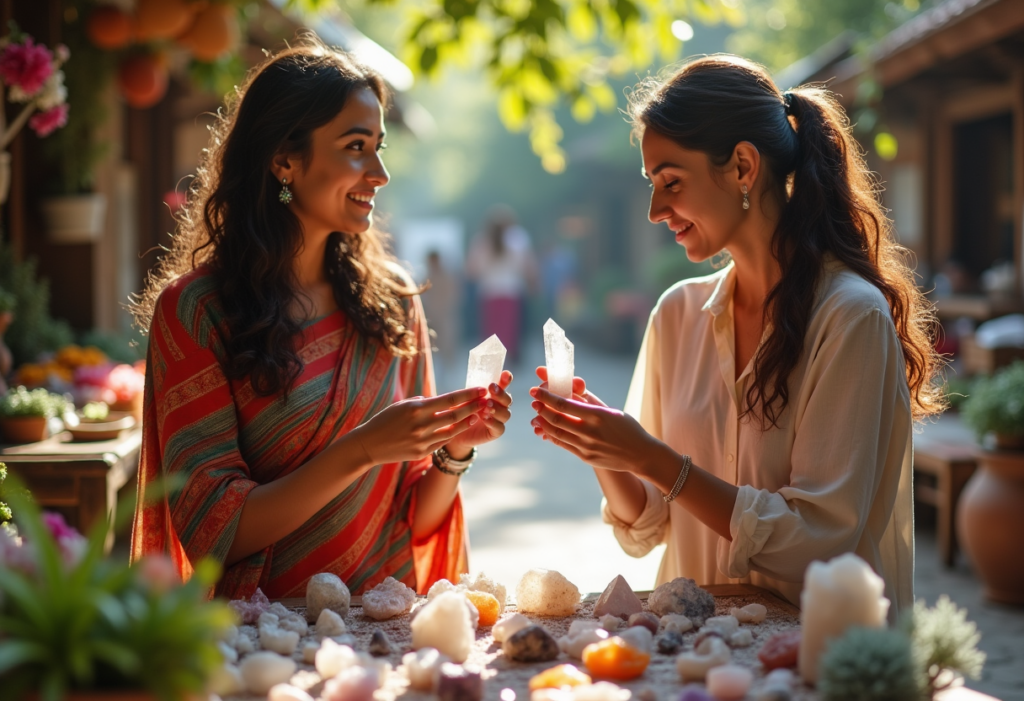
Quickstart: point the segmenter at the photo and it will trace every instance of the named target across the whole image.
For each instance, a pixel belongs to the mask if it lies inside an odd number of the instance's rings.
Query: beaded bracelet
[[[666,503],[673,501],[679,494],[687,478],[692,462],[690,455],[683,455],[683,465],[672,489],[668,494],[663,494],[663,498]]]
[[[464,460],[457,460],[453,458],[443,445],[432,453],[432,460],[434,467],[444,474],[458,477],[464,475],[471,467],[477,456],[477,449],[474,447],[469,457]]]

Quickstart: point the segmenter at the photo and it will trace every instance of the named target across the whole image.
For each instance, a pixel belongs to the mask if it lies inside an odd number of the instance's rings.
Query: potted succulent
[[[66,422],[66,427],[76,441],[97,441],[117,438],[121,431],[133,427],[136,423],[135,419],[129,412],[112,412],[108,404],[102,401],[94,401],[87,404]]]
[[[1024,559],[1020,558],[1019,534],[1024,531],[1024,361],[1017,361],[976,384],[964,404],[962,413],[965,423],[975,430],[985,447],[978,455],[978,469],[963,491],[957,515],[958,535],[985,586],[985,595],[995,601],[1024,605]]]
[[[0,432],[5,442],[16,443],[26,443],[44,440],[49,434],[49,420],[62,416],[68,405],[64,397],[42,388],[28,390],[22,385],[8,391],[0,400]]]
[[[107,523],[97,523],[87,539],[65,524],[60,515],[42,512],[24,493],[12,492],[15,528],[0,528],[0,670],[0,698],[36,697],[44,701],[63,699],[167,699],[201,698],[212,672],[224,663],[217,644],[235,620],[233,611],[223,602],[207,598],[219,574],[219,566],[209,559],[199,563],[191,580],[183,585],[167,556],[148,557],[133,565],[103,557]]]

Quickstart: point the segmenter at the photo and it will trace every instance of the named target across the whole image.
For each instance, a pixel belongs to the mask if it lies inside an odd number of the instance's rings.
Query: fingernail
[[[501,392],[501,390],[500,386],[496,383],[492,383],[490,386],[490,390],[492,394],[496,394],[500,392]]]
[[[475,415],[474,415],[470,417],[469,422],[468,422],[470,426],[475,425],[479,420],[479,418]]]
[[[538,411],[542,409],[544,405],[540,402],[538,401],[534,401],[536,402],[532,402],[531,406],[534,410],[538,410]]]
[[[530,395],[533,397],[537,397],[538,395],[538,389],[533,387],[530,391]]]
[[[493,407],[494,406],[494,402],[492,400],[488,400],[487,402],[487,406],[489,407]]]

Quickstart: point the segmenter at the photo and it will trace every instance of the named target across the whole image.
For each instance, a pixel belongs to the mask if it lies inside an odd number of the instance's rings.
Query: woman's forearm
[[[460,478],[444,474],[438,470],[431,468],[419,481],[416,487],[417,491],[416,508],[412,524],[412,531],[414,540],[421,540],[430,536],[437,531],[450,511],[458,490]]]
[[[250,491],[242,508],[235,537],[226,559],[229,566],[275,543],[296,530],[373,466],[353,431],[340,439],[300,467],[284,477],[256,487]]]
[[[594,468],[595,473],[610,510],[618,519],[628,524],[634,524],[646,508],[646,492],[639,478],[628,472],[614,471],[600,468]]]

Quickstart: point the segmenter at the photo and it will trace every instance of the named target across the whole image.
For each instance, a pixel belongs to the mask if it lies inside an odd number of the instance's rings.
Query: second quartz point
[[[477,387],[488,388],[491,383],[499,383],[506,355],[506,349],[496,335],[491,335],[488,339],[470,351],[466,383],[466,388]]]
[[[551,392],[562,397],[571,398],[574,373],[574,346],[567,338],[563,329],[550,318],[544,325],[544,339],[546,363],[548,378],[548,387]]]

